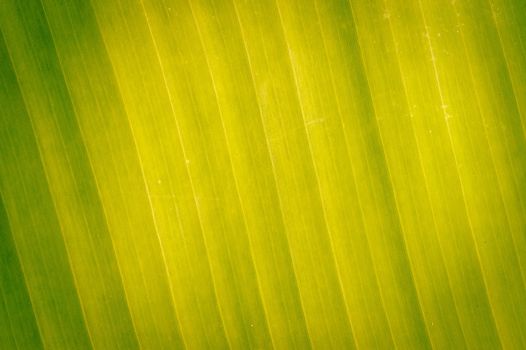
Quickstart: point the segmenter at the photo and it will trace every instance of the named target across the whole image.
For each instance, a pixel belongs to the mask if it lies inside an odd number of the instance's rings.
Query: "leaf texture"
[[[2,0],[0,12],[0,349],[521,349],[526,348],[526,115],[526,2],[520,0]]]

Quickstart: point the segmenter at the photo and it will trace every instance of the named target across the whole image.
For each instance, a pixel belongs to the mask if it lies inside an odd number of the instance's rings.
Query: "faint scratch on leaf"
[[[306,126],[310,126],[323,123],[325,122],[325,118],[320,118],[318,119],[314,119],[306,122],[305,124]]]

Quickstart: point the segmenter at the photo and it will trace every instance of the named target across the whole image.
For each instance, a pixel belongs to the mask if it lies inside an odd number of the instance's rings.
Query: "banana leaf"
[[[0,15],[0,349],[526,349],[526,0],[1,0]]]

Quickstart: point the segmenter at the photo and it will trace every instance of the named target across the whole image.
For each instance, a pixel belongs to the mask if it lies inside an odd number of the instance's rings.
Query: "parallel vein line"
[[[407,105],[408,111],[410,115],[410,123],[417,151],[418,161],[423,177],[425,186],[424,186],[434,226],[433,231],[435,237],[440,244],[438,225],[437,226],[436,215],[432,202],[429,189],[429,183],[422,159],[422,156],[413,120],[413,113],[411,110],[411,105],[409,100],[407,87],[402,70],[399,51],[395,38],[391,17],[388,16],[387,21],[393,43],[394,50],[401,82],[403,87],[404,99]],[[440,256],[442,265],[446,273],[448,288],[453,298],[456,318],[460,325],[458,308],[455,302],[451,285],[451,282],[445,266],[443,251],[440,246]],[[429,324],[425,320],[425,315],[422,309],[422,311],[429,338],[430,336]],[[466,344],[465,334],[462,328],[461,329],[463,339],[463,343]],[[388,8],[387,0],[384,0],[384,5]],[[433,347],[432,342],[431,345]]]
[[[195,204],[199,223],[202,236],[206,246],[206,236],[204,233],[204,227],[202,221],[201,213],[199,209],[192,177],[190,172],[188,163],[186,161],[188,158],[186,148],[184,144],[178,119],[176,114],[171,90],[168,85],[165,72],[164,65],[161,58],[158,46],[151,27],[150,20],[145,7],[143,0],[139,0],[144,13],[156,55],[162,75],[164,86],[168,96],[172,114],[175,122],[178,135],[179,144],[180,144],[183,156],[185,160],[185,170],[191,186],[193,200]],[[222,329],[226,339],[229,341],[227,335],[222,313],[218,303],[218,296],[215,282],[212,281],[216,298],[216,302],[222,323]],[[211,262],[208,249],[205,245],[205,249],[207,254],[207,259],[210,270],[212,271],[210,266]],[[228,347],[231,347],[230,343]]]
[[[314,0],[316,13],[317,17],[323,44],[325,57],[329,69],[331,84],[338,112],[340,125],[344,136],[344,140],[346,147],[346,151],[353,177],[353,186],[357,195],[357,200],[359,205],[361,218],[365,233],[367,231],[366,226],[366,221],[361,198],[358,194],[359,193],[356,178],[356,170],[351,158],[350,146],[348,140],[349,136],[343,124],[343,114],[340,99],[338,95],[334,78],[334,73],[333,68],[330,62],[327,46],[326,42],[327,42],[321,21],[318,6],[318,0]],[[369,239],[367,234],[364,234],[367,243],[367,247],[372,264],[377,288],[379,288],[379,278],[377,272],[377,266],[372,256]],[[386,322],[388,318],[385,307],[385,301],[382,293],[379,292],[383,314],[386,316]],[[393,332],[390,324],[388,321],[387,323],[389,331],[389,336],[394,343]]]
[[[476,240],[467,204],[464,185],[460,174],[459,165],[452,138],[451,130],[448,122],[446,118],[446,126],[448,133],[448,137],[455,163],[455,168],[457,176],[458,177],[462,193],[463,203],[467,220],[469,225],[471,236],[472,237],[477,258],[478,265],[482,274],[482,278],[484,283],[485,289],[484,293],[490,306],[490,309],[492,317],[492,323],[495,328],[496,326],[494,312],[489,297],[487,293],[488,287],[483,267],[480,256],[480,254]],[[433,48],[425,14],[423,10],[421,0],[417,0],[418,2],[420,12],[424,23],[426,40],[432,57],[432,65],[435,79],[440,98],[441,107],[445,105],[445,101],[442,89],[442,84],[440,80],[437,67]],[[447,113],[443,110],[444,117],[447,118]]]
[[[313,154],[313,147],[310,138],[307,121],[306,122],[304,108],[301,97],[296,69],[295,69],[292,61],[290,45],[286,37],[286,32],[278,0],[275,0],[278,13],[284,41],[285,41],[287,48],[288,60],[293,78],[295,90],[296,99],[300,108],[302,118],[304,127],[304,130],[309,148],[310,161],[312,162],[313,170],[316,180],[317,192],[322,210],[324,225],[326,228],[330,244],[331,255],[331,259],[334,264],[338,281],[338,288],[344,303],[346,305],[345,295],[340,273],[340,268],[335,256],[334,249],[334,244],[326,213],[326,209],[323,201],[321,187],[318,172],[316,169],[316,163]],[[352,331],[352,325],[347,308],[345,310],[345,315],[350,327]],[[325,325],[330,332],[326,317],[324,319]],[[352,337],[354,345],[356,347],[356,341],[353,334]],[[323,308],[324,312],[325,314],[325,308]]]
[[[418,293],[416,286],[412,268],[410,255],[407,246],[405,229],[401,223],[402,219],[397,198],[397,192],[394,187],[394,182],[390,167],[389,166],[387,160],[387,156],[385,153],[385,142],[384,142],[378,117],[378,113],[377,113],[372,92],[371,84],[367,73],[367,69],[364,69],[364,74],[366,78],[369,93],[371,97],[372,105],[377,133],[381,142],[383,153],[385,166],[389,176],[389,187],[394,199],[398,219],[397,221],[401,231],[401,237],[404,243],[405,251],[404,249],[404,254],[408,260],[409,266],[409,272],[411,276],[412,284],[415,293]],[[423,316],[422,306],[419,299],[418,301],[417,299],[419,308],[419,317],[421,317],[426,329],[426,337],[430,345],[429,334]],[[359,36],[359,32],[355,14],[354,13],[352,2],[354,0],[349,0],[353,21],[358,38]],[[362,48],[358,40],[357,46],[359,47],[360,55],[364,68],[366,63]]]
[[[462,27],[458,21],[458,11],[454,3],[452,3],[454,12],[454,16],[458,26],[463,46],[471,82],[473,86],[473,90],[477,104],[478,113],[483,124],[484,134],[489,150],[491,161],[497,182],[502,203],[507,224],[510,233],[511,235],[511,227],[510,222],[506,208],[505,202],[497,170],[491,145],[489,139],[486,120],[483,115],[482,108],[480,104],[480,98],[475,85],[475,79],[471,62],[469,58],[468,47],[467,49],[466,41]],[[519,261],[516,245],[512,234],[513,245],[515,258]],[[499,325],[495,320],[495,324],[499,338],[502,345],[502,339],[499,330]],[[519,267],[522,276],[524,276],[520,264]],[[522,277],[521,280],[524,290],[524,280]]]
[[[24,285],[24,289],[28,294],[28,299],[33,307],[26,281],[24,271],[23,273],[22,266],[16,245],[16,241],[14,238],[12,225],[10,225],[9,220],[9,215],[4,203],[5,203],[2,192],[0,189],[0,211],[3,208],[7,222],[6,223],[9,227],[8,233],[4,233],[10,235],[15,249],[16,256],[16,260],[19,265],[21,269]],[[5,295],[5,290],[1,284],[0,287],[0,293],[2,296],[2,302],[4,305],[7,315],[9,319],[9,331],[17,349],[20,349],[20,345],[17,338],[14,333],[13,329],[13,325],[12,318],[10,314],[9,309]],[[36,315],[32,306],[31,313],[35,319],[36,324]],[[43,346],[42,339],[39,332],[40,345]],[[37,330],[40,331],[37,324]]]
[[[524,117],[524,110],[522,112],[519,104],[517,100],[516,85],[512,77],[511,71],[508,58],[506,52],[502,38],[501,31],[497,19],[497,15],[494,7],[493,0],[488,0],[489,6],[492,14],[492,18],[499,40],[499,50],[502,54],[505,62],[506,68],[506,73],[511,84],[513,92],[513,99],[517,108],[518,113],[520,117],[520,120],[523,131],[523,135],[526,139],[526,127],[525,123],[526,121]]]
[[[207,66],[213,89],[218,110],[227,150],[230,159],[229,163],[234,181],[236,190],[236,194],[242,211],[245,230],[246,230],[249,242],[253,266],[256,276],[258,288],[258,296],[262,304],[265,315],[265,320],[272,346],[275,347],[274,342],[268,321],[268,317],[264,306],[265,304],[263,298],[260,279],[259,275],[255,266],[255,261],[250,236],[248,233],[248,227],[246,219],[246,215],[242,200],[240,195],[238,182],[235,173],[231,158],[231,148],[229,144],[226,129],[224,123],[221,107],[214,77],[210,64],[208,54],[206,53],[206,49],[199,24],[192,5],[192,0],[188,1],[200,41]],[[246,329],[246,323],[244,328],[249,342],[250,344],[250,337]],[[242,317],[244,318],[243,312],[241,312]]]
[[[108,45],[103,35],[101,35],[109,60],[112,71],[112,74],[118,86],[119,102],[123,106],[123,110],[130,131],[130,135],[133,141],[133,146],[139,165],[141,173],[141,177],[147,197],[150,210],[150,216],[154,225],[157,240],[161,254],[163,263],[163,270],[170,293],[171,308],[176,319],[177,323],[177,328],[181,336],[181,340],[184,346],[186,346],[182,334],[179,319],[176,310],[174,297],[172,287],[169,278],[164,250],[159,234],[149,188],[146,179],[144,168],[138,147],[133,127],[130,118],[129,113],[125,108],[124,98],[122,94],[122,87],[117,76],[114,65],[109,54]],[[142,264],[140,259],[138,259],[139,266],[141,271],[141,279],[145,287],[147,285],[144,276],[143,264]],[[125,206],[126,215],[128,219],[128,224],[131,225],[129,210],[127,206]],[[121,184],[118,178],[117,179],[120,194],[122,198],[123,190]],[[133,252],[138,255],[136,244],[132,244]],[[92,0],[90,0],[91,6],[93,7]],[[98,23],[97,15],[95,15],[97,22]],[[130,30],[127,27],[128,35]],[[157,338],[160,338],[157,331]]]
[[[31,309],[35,320],[35,324],[37,329],[42,347],[45,347],[44,342],[44,338],[42,332],[41,325],[39,324],[39,320],[35,312],[34,301],[32,296],[27,278],[27,272],[24,268],[24,264],[22,263],[18,246],[17,241],[14,236],[14,230],[11,230],[11,234],[13,241],[13,245],[15,249],[16,254],[19,261],[24,283],[24,286],[28,294],[29,301],[31,305]],[[14,66],[12,62],[12,58],[9,52],[6,41],[4,37],[3,30],[0,30],[0,45],[3,45],[8,56],[8,64],[16,79],[18,87],[18,91],[21,97],[24,104],[24,109],[29,120],[29,113],[26,102],[25,102]],[[11,221],[9,217],[10,216],[6,206],[5,196],[0,187],[0,199],[4,204],[4,208],[8,222],[9,223]]]
[[[252,86],[255,95],[258,100],[257,102],[259,115],[265,140],[267,150],[272,169],[273,179],[272,179],[278,199],[279,205],[279,209],[282,223],[285,228],[285,217],[283,209],[282,199],[278,187],[276,172],[274,161],[269,143],[269,139],[267,133],[264,123],[261,105],[257,91],[255,79],[252,64],[248,50],[245,35],[236,3],[236,0],[232,0],[235,9],[236,15],[242,38],[244,48],[250,72],[251,76]],[[297,270],[294,266],[290,244],[287,235],[287,248],[292,262],[295,282],[294,283],[297,289],[300,302],[302,309],[302,314],[303,320],[305,323],[305,314],[303,302],[297,283]],[[312,347],[312,341],[307,331],[310,346]]]
[[[27,279],[27,273],[24,269],[24,265],[20,259],[20,255],[18,246],[17,241],[14,237],[12,229],[11,233],[13,240],[13,244],[15,248],[16,254],[20,262],[20,266],[23,278],[24,284],[25,289],[27,290],[29,301],[31,305],[31,311],[34,317],[36,326],[38,333],[41,347],[44,349],[46,348],[42,331],[42,327],[39,323],[39,319],[36,314],[34,304],[34,297],[30,291],[29,285]],[[0,188],[0,199],[5,203],[4,198],[3,200],[4,195]],[[8,222],[12,220],[9,219],[9,213],[6,207],[5,209],[6,215]],[[31,221],[33,222],[31,215]]]
[[[459,29],[461,40],[464,48],[467,65],[473,87],[478,113],[483,124],[484,136],[487,143],[494,173],[496,178],[502,205],[503,206],[508,228],[508,231],[512,240],[514,250],[514,254],[519,266],[519,270],[521,274],[521,280],[523,287],[523,291],[526,290],[525,272],[521,266],[516,244],[512,230],[509,215],[509,211],[502,188],[501,181],[495,162],[495,157],[487,129],[488,129],[488,124],[483,112],[483,110],[480,101],[480,97],[475,86],[475,78],[469,54],[466,43],[464,32],[461,25],[457,22],[460,15],[457,8],[453,2],[452,4],[453,8],[455,13],[454,13]]]
[[[20,88],[21,96],[26,108],[27,114],[29,120],[41,162],[42,167],[46,178],[46,182],[49,193],[60,229],[60,233],[64,244],[64,249],[67,257],[69,270],[71,274],[73,281],[76,297],[79,302],[79,305],[81,310],[83,325],[89,340],[91,348],[93,348],[93,341],[87,323],[85,311],[78,289],[78,284],[76,276],[73,269],[70,253],[65,240],[64,231],[64,227],[58,217],[59,216],[55,200],[52,194],[53,193],[49,175],[47,169],[38,135],[36,131],[32,117],[27,104],[25,95],[20,83],[17,71],[13,64],[13,71],[15,74],[18,84]],[[12,62],[13,60],[7,44],[6,48]],[[42,3],[40,2],[42,9],[45,13]],[[52,118],[54,123],[56,124],[55,118]],[[60,135],[61,142],[63,145],[63,140]],[[47,17],[46,22],[47,24]]]

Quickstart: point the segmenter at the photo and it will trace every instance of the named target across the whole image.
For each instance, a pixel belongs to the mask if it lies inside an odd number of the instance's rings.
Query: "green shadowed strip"
[[[30,96],[26,101],[27,106],[31,111],[31,122],[38,137],[39,146],[43,161],[46,165],[46,174],[65,243],[92,343],[95,347],[103,346],[133,348],[137,345],[112,246],[89,161],[63,79],[52,37],[47,29],[47,20],[39,2],[25,2],[25,8],[18,8],[23,14],[16,23],[25,25],[21,28],[4,22],[3,30],[10,36],[10,47],[13,57],[21,57],[29,52],[38,52],[38,55],[32,57],[30,69],[24,69],[19,64],[14,67],[20,70],[19,77],[23,93]],[[15,17],[16,7],[10,7],[6,2],[5,12]],[[12,40],[17,30],[27,35],[18,35],[18,41]],[[31,90],[40,88],[44,93],[37,95]]]
[[[193,192],[185,170],[186,162],[176,138],[177,130],[168,99],[159,104],[143,102],[150,93],[153,101],[166,92],[160,75],[136,74],[137,66],[125,81],[152,86],[151,90],[137,89],[133,100],[127,104],[129,87],[118,78],[123,61],[110,62],[118,47],[111,46],[103,25],[100,33],[91,5],[78,1],[66,7],[48,1],[48,16],[54,19],[52,26],[62,66],[97,179],[122,272],[130,306],[141,345],[158,347],[181,341],[173,327],[181,328],[182,336],[191,348],[223,348],[227,346],[216,304],[207,255],[201,234],[200,222],[196,212]],[[150,304],[151,293],[160,283],[150,281],[157,276],[151,272],[144,277],[151,282],[143,289],[134,281],[139,277],[136,262],[141,263],[141,254],[156,254],[156,259],[162,256],[168,273],[171,297],[178,312],[185,316],[169,322],[166,318],[173,309],[162,304]],[[161,246],[160,252],[149,244],[135,244],[155,236]],[[124,28],[137,25],[130,15],[120,23]],[[151,51],[146,51],[152,61],[152,67],[158,69],[154,48],[150,46]],[[139,223],[151,213],[154,221],[145,226]],[[150,36],[143,17],[143,35]],[[142,8],[136,2],[134,8],[140,16]],[[102,24],[105,15],[97,13]],[[77,28],[90,28],[88,33]],[[143,113],[155,111],[151,116]],[[75,23],[84,24],[76,28]],[[164,304],[171,301],[161,299]],[[122,173],[129,174],[124,179]],[[69,30],[58,30],[65,27]]]
[[[13,238],[25,276],[27,287],[44,346],[59,349],[90,349],[91,345],[64,243],[61,229],[57,217],[31,123],[2,37],[0,45],[0,75],[2,83],[0,90],[0,107],[3,113],[0,123],[0,189],[10,225]]]
[[[19,259],[6,212],[3,201],[0,196],[0,292],[1,296],[0,303],[0,344],[7,349],[13,348],[24,349],[42,349],[43,347],[33,308],[28,292],[23,272],[21,268]]]
[[[521,116],[522,130],[526,138],[526,2],[519,0],[488,0],[488,3],[482,2],[485,9],[492,18],[486,17],[487,24],[490,29],[494,25],[497,30],[497,34],[504,57],[507,73],[503,73],[502,78],[511,80],[513,93],[508,95],[509,99],[514,99],[516,103]],[[495,41],[495,33],[493,33],[493,43],[499,46]],[[513,105],[512,100],[509,105]]]

